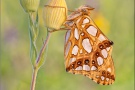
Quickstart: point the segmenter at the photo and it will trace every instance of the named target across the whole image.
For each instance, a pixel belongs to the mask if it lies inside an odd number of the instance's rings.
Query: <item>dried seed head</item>
[[[26,12],[36,12],[38,8],[40,1],[41,0],[20,0],[20,3],[23,8]]]
[[[66,19],[67,15],[67,6],[65,0],[49,0],[48,4],[44,6],[43,15],[45,26],[51,29],[56,29],[56,30],[60,29],[61,25],[63,24]]]

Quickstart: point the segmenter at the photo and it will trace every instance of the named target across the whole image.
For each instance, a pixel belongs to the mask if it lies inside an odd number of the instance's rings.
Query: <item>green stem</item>
[[[31,86],[31,90],[35,90],[36,79],[38,71],[38,69],[34,68],[33,70],[32,79]]]
[[[50,36],[51,33],[47,31],[48,32],[47,37],[45,40],[43,45],[41,49],[38,57],[33,70],[32,79],[31,86],[31,90],[35,90],[36,79],[39,68],[38,66],[41,59],[40,59],[42,54],[43,54],[45,49],[46,49]]]
[[[48,43],[51,33],[52,32],[47,31],[47,37],[43,44],[43,45],[40,51],[39,55],[37,59],[36,64],[38,64],[41,59],[40,59],[42,54],[43,54],[44,51]]]
[[[35,62],[35,61],[37,57],[37,53],[36,40],[38,36],[38,30],[39,32],[38,27],[38,13],[36,12],[37,13],[31,12],[28,13],[29,17],[29,27],[30,41],[30,49],[31,47],[30,52],[30,56],[33,67]],[[34,15],[36,15],[36,18],[34,18]]]

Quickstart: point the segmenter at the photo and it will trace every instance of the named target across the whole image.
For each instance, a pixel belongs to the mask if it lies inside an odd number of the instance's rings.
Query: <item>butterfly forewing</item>
[[[70,30],[67,31],[65,38],[65,48],[64,46],[65,54],[64,52],[65,60],[66,60],[65,63],[66,71],[75,74],[81,74],[86,76],[90,78],[97,83],[104,85],[108,85],[113,83],[115,79],[114,71],[114,67],[113,62],[111,55],[112,51],[112,46],[113,42],[108,39],[95,24],[92,20],[89,15],[85,14],[86,15],[82,14],[84,12],[81,12],[80,16],[79,16],[67,21],[66,25]],[[72,14],[72,17],[74,17],[75,14]]]

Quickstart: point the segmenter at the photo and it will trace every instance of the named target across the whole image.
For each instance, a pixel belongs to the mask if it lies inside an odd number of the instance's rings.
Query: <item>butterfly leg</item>
[[[51,30],[47,30],[51,33],[57,31],[70,30],[67,28],[61,28],[57,30],[55,29]]]

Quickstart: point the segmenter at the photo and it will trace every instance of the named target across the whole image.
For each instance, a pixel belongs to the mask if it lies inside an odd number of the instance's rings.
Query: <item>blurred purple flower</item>
[[[5,31],[4,38],[3,39],[5,44],[11,44],[17,42],[18,36],[18,30],[14,27],[8,27],[8,29],[7,27]]]

